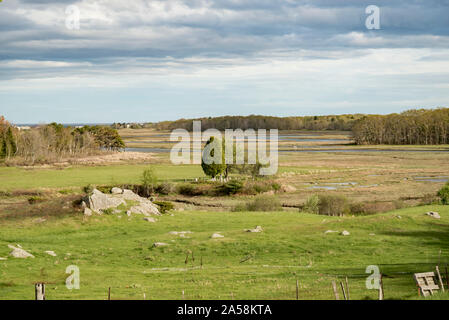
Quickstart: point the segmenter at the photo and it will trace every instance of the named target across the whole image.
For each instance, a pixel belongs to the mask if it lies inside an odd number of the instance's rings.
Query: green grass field
[[[0,167],[0,190],[32,189],[49,188],[82,187],[91,184],[95,185],[110,184],[139,183],[141,178],[142,173],[149,165],[138,164],[140,165],[120,165],[98,166],[78,166],[58,169],[54,168],[45,169],[41,168],[35,168],[29,169],[13,167]],[[151,165],[164,180],[173,181],[180,181],[204,176],[200,166],[186,165],[171,165],[153,164]]]
[[[331,217],[292,212],[247,213],[205,212],[176,212],[173,216],[163,215],[157,223],[147,223],[138,215],[131,218],[112,216],[94,216],[85,221],[80,215],[52,219],[38,224],[30,219],[3,222],[0,235],[0,257],[7,257],[10,250],[6,245],[20,243],[24,249],[35,255],[35,259],[9,259],[0,263],[0,299],[34,299],[33,283],[43,281],[47,283],[47,299],[105,299],[110,286],[113,299],[143,299],[143,293],[150,299],[294,299],[296,294],[295,281],[300,280],[300,299],[333,299],[331,280],[342,280],[348,275],[351,299],[376,299],[378,291],[365,289],[366,271],[367,265],[378,265],[384,277],[386,299],[417,299],[418,295],[412,274],[418,272],[433,271],[439,259],[443,267],[447,262],[449,238],[449,207],[430,206],[405,209],[383,214],[361,217]],[[81,290],[68,290],[65,286],[65,268],[70,265],[76,265],[80,268]],[[423,214],[431,209],[440,212],[441,220],[436,220]],[[263,233],[249,233],[242,231],[257,225],[263,226]],[[169,231],[193,231],[187,238],[171,235]],[[336,233],[324,234],[326,230],[349,231],[351,236],[343,236]],[[153,242],[167,242],[169,247],[152,248]],[[220,232],[226,237],[219,239],[210,239],[213,232]],[[44,254],[45,250],[53,250],[59,255],[55,257]],[[186,265],[186,254],[193,251],[194,262],[191,255]],[[204,268],[199,267],[202,259]]]

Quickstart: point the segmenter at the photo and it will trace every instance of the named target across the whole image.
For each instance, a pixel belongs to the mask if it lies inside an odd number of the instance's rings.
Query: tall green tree
[[[225,155],[225,141],[220,139],[216,139],[215,137],[211,137],[207,142],[203,150],[202,157],[202,163],[201,165],[204,173],[208,176],[215,178],[218,176],[223,176],[226,170]]]

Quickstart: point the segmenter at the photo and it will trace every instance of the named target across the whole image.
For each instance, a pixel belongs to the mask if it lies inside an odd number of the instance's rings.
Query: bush
[[[158,179],[153,169],[151,168],[147,168],[143,173],[141,182],[144,189],[144,193],[148,196],[155,192],[155,190],[157,185]]]
[[[44,202],[45,200],[44,198],[37,196],[33,196],[28,198],[28,203],[32,205],[33,204]]]
[[[166,183],[159,184],[156,188],[156,192],[163,195],[167,195],[173,192],[174,192],[175,189],[173,184],[165,182]]]
[[[323,215],[334,216],[341,216],[345,214],[349,213],[349,204],[347,198],[343,196],[337,195],[319,195],[319,214]]]
[[[192,184],[188,183],[184,183],[186,184],[182,184],[177,187],[177,192],[182,195],[189,196],[199,196],[208,194],[209,190],[205,187],[196,186]]]
[[[236,206],[233,211],[282,211],[282,205],[277,197],[273,196],[260,196],[258,197],[257,197],[252,201],[246,204]]]
[[[435,193],[428,193],[423,196],[421,200],[420,205],[427,205],[438,204],[440,199],[438,197]]]
[[[232,180],[224,184],[220,187],[220,192],[223,194],[227,195],[231,195],[236,194],[242,191],[243,187],[243,183],[240,181],[236,180]]]
[[[95,188],[96,187],[90,184],[84,187],[83,188],[83,192],[87,194],[91,194]]]
[[[173,209],[174,209],[174,205],[170,202],[164,201],[154,201],[153,203],[158,206],[161,213],[164,214]]]
[[[311,195],[306,201],[303,208],[305,212],[317,214],[319,213],[319,206],[320,198],[316,195]]]
[[[438,192],[438,196],[440,197],[442,205],[449,205],[449,183],[448,183]]]

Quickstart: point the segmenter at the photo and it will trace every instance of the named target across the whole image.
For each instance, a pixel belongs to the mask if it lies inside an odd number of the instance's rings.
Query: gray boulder
[[[113,189],[112,187],[111,193],[114,194],[122,194],[123,192],[124,191],[120,188],[114,187]]]
[[[87,216],[92,216],[93,212],[92,210],[86,207],[84,210],[84,215]]]
[[[224,238],[224,236],[218,233],[213,233],[215,234],[212,234],[211,238],[214,239],[220,238]]]
[[[46,251],[44,252],[51,256],[55,257],[58,255],[53,251],[52,251],[48,250],[50,251]]]
[[[157,242],[153,244],[153,247],[158,248],[156,247],[168,246],[168,244],[166,243],[161,242]]]
[[[104,194],[95,188],[91,196],[90,195],[88,201],[89,201],[88,205],[90,209],[96,212],[97,212],[111,208],[115,208],[122,204],[126,205],[126,203],[123,198],[119,197],[115,197],[110,195]]]
[[[436,219],[440,219],[441,218],[438,212],[434,212],[430,211],[432,212],[428,212],[425,214],[431,217]]]
[[[131,213],[140,214],[142,214],[146,216],[155,215],[161,215],[157,207],[150,201],[146,199],[142,198],[142,199],[139,205],[134,206],[130,208]]]
[[[94,188],[92,195],[88,197],[85,211],[85,215],[92,214],[92,211],[101,214],[101,211],[109,209],[114,209],[121,205],[126,205],[126,201],[133,201],[138,203],[129,210],[126,215],[130,216],[132,212],[133,213],[138,214],[142,214],[146,216],[155,215],[161,215],[157,206],[155,205],[149,200],[145,198],[141,197],[130,190],[122,190],[116,187],[114,191],[113,189],[113,194],[105,194]],[[115,209],[115,213],[120,213],[121,211]]]
[[[19,247],[16,247],[12,245],[8,245],[9,248],[13,250],[13,251],[9,254],[15,258],[34,258],[34,256],[23,249]]]

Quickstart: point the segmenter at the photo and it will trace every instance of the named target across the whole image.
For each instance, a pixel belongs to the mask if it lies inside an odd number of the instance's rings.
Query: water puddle
[[[449,180],[449,176],[437,176],[435,177],[414,177],[415,182],[416,181],[423,182],[438,182],[436,183],[443,182],[448,182]]]

